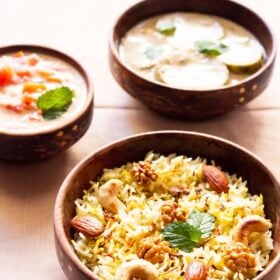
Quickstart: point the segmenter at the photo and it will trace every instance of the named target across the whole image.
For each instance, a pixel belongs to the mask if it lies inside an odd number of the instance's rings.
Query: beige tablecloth
[[[107,59],[107,44],[108,34],[114,17],[132,1],[126,0],[59,0],[40,1],[36,0],[10,0],[1,2],[0,24],[1,28],[0,45],[19,43],[32,43],[46,45],[66,51],[85,64],[92,76],[95,87],[95,107],[93,123],[85,137],[68,151],[46,162],[32,165],[15,165],[0,161],[0,280],[67,280],[56,259],[53,241],[53,206],[58,189],[63,180],[75,164],[94,150],[119,138],[140,132],[164,129],[178,129],[198,131],[217,135],[233,141],[249,149],[260,157],[270,166],[277,176],[280,176],[279,166],[280,162],[280,132],[280,81],[278,77],[280,73],[279,60],[277,63],[273,79],[269,87],[260,97],[241,109],[226,116],[203,122],[194,123],[165,119],[148,110],[141,104],[125,93],[114,81],[109,71]],[[239,0],[244,4],[249,6],[265,17],[276,31],[280,29],[279,12],[275,5],[277,1],[251,0]],[[270,280],[280,280],[280,266],[269,279]]]

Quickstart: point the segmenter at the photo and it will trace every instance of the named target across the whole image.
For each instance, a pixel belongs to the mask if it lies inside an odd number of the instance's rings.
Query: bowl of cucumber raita
[[[148,1],[144,0],[127,9],[117,20],[112,31],[110,43],[110,62],[112,73],[120,85],[130,94],[153,110],[171,117],[189,119],[201,119],[226,113],[247,103],[261,93],[267,86],[271,75],[275,58],[275,43],[273,35],[270,29],[263,19],[254,12],[243,6],[234,2],[217,0],[209,2],[204,0],[192,1],[167,0],[163,3],[159,0]]]

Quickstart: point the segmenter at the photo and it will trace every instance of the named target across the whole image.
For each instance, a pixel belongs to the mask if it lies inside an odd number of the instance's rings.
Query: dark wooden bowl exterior
[[[141,134],[116,142],[101,149],[92,154],[76,166],[68,176],[61,187],[56,200],[54,216],[55,240],[58,259],[62,268],[67,276],[71,280],[98,280],[98,278],[85,266],[80,262],[70,242],[73,237],[73,232],[70,223],[75,214],[75,209],[74,200],[83,195],[83,189],[88,188],[90,180],[96,180],[104,168],[110,168],[117,167],[128,162],[141,160],[148,151],[152,150],[167,155],[171,153],[183,154],[194,157],[200,156],[211,160],[215,160],[223,169],[241,176],[249,182],[248,186],[251,193],[262,193],[264,197],[266,215],[270,218],[273,224],[273,238],[275,242],[274,250],[269,264],[263,272],[257,276],[254,280],[269,280],[269,273],[276,266],[280,259],[280,227],[279,223],[280,217],[280,187],[279,183],[264,164],[251,153],[237,145],[223,139],[208,135],[198,133],[178,131],[161,131]]]
[[[275,39],[270,29],[264,21],[254,12],[235,2],[224,0],[191,0],[187,1],[177,0],[144,0],[134,5],[123,13],[117,20],[113,28],[110,40],[110,48],[109,59],[112,74],[121,87],[134,97],[153,110],[173,118],[196,120],[227,113],[247,103],[259,95],[267,86],[270,80],[276,56]],[[125,34],[129,30],[136,24],[145,19],[162,14],[177,11],[198,12],[220,16],[231,20],[242,25],[249,30],[258,38],[265,48],[267,55],[264,65],[260,70],[238,84],[233,86],[226,86],[222,88],[211,90],[182,90],[169,87],[157,82],[153,82],[141,77],[127,67],[120,58],[118,50],[121,39]]]
[[[14,46],[0,47],[0,56],[4,54],[13,53],[19,51],[34,52],[40,54],[45,54],[63,60],[75,68],[81,75],[85,82],[87,89],[87,99],[81,111],[76,117],[65,124],[56,128],[47,130],[46,132],[22,133],[7,133],[0,132],[0,159],[2,159],[19,162],[27,162],[40,161],[54,156],[67,149],[80,139],[85,134],[91,123],[93,114],[93,91],[92,84],[88,75],[84,68],[76,61],[71,57],[59,51],[49,48],[40,46],[28,45],[12,45]]]

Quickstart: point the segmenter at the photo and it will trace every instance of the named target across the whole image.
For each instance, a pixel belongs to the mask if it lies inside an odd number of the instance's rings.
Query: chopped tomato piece
[[[25,69],[21,70],[16,70],[17,77],[18,76],[23,78],[24,77],[30,77],[31,75],[30,71],[28,70],[23,70]]]
[[[33,93],[36,92],[46,90],[46,86],[44,84],[40,83],[26,83],[23,88],[23,92]]]
[[[15,53],[14,56],[17,57],[23,57],[24,56],[24,52],[23,51],[19,51]]]
[[[0,69],[0,86],[4,86],[8,85],[12,83],[13,73],[13,69],[9,66],[5,66],[1,68]]]
[[[29,95],[25,94],[22,96],[22,102],[25,104],[30,104],[36,101],[36,99],[35,99]]]
[[[28,59],[28,64],[32,66],[36,65],[39,61],[39,58],[35,55],[31,55]]]
[[[38,107],[37,109],[36,104],[32,103],[23,103],[22,105],[25,110],[28,111],[38,111]]]
[[[6,109],[7,109],[14,112],[19,114],[23,113],[24,109],[22,105],[14,105],[8,104],[7,106],[6,104]]]
[[[47,78],[46,76],[46,81],[56,83],[62,83],[62,80],[59,78],[55,76],[48,76]]]

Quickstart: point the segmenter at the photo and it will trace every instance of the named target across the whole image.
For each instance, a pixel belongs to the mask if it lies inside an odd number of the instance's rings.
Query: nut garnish
[[[79,217],[77,216],[72,219],[71,223],[74,228],[88,237],[94,237],[98,236],[104,232],[104,227],[102,223],[96,218],[91,216],[83,216]]]
[[[253,268],[256,266],[256,262],[255,257],[252,253],[250,249],[243,244],[239,242],[226,248],[225,251],[224,262],[227,267],[234,272],[241,272],[246,273],[248,269]]]
[[[229,183],[228,179],[224,173],[216,167],[211,165],[205,165],[203,169],[203,175],[205,179],[216,192],[219,193],[223,192],[227,193],[229,189]]]
[[[138,185],[143,185],[143,186],[147,185],[152,181],[156,181],[158,177],[158,176],[155,172],[151,167],[150,163],[146,162],[140,161],[137,166],[133,168],[131,172],[133,177]]]
[[[116,219],[113,213],[110,212],[105,209],[103,212],[104,219],[107,221],[111,220],[115,220]]]
[[[177,185],[179,186],[172,186],[168,191],[171,195],[175,197],[176,196],[180,196],[181,194],[185,194],[187,195],[191,192],[188,189],[181,185]]]
[[[156,267],[154,265],[147,261],[142,259],[137,259],[124,263],[117,269],[114,280],[157,280],[158,278],[158,271]]]
[[[179,221],[185,221],[187,213],[178,207],[178,204],[175,202],[166,202],[168,203],[164,203],[161,208],[162,216],[162,220],[164,223],[165,224],[171,223],[176,220]]]
[[[234,241],[238,242],[242,242],[246,244],[247,246],[248,242],[248,238],[251,233],[255,232],[264,233],[268,231],[272,226],[271,222],[270,222],[264,218],[256,215],[250,215],[240,220],[235,229],[234,228],[233,237]]]
[[[186,280],[206,280],[207,278],[207,270],[206,266],[201,263],[202,262],[195,261],[191,263],[190,263],[187,269],[186,274]]]
[[[169,248],[169,243],[165,241],[160,241],[160,239],[146,238],[141,241],[138,248],[137,255],[140,258],[142,258],[154,264],[156,263],[160,263],[164,260],[165,254],[166,253],[174,253],[170,247]]]
[[[117,196],[120,191],[121,190],[123,185],[122,181],[115,179],[110,179],[110,180],[103,184],[99,189],[97,195],[98,202],[100,203],[103,208],[110,212],[114,214],[118,213],[119,209],[124,208],[125,208],[124,204],[119,200]]]

